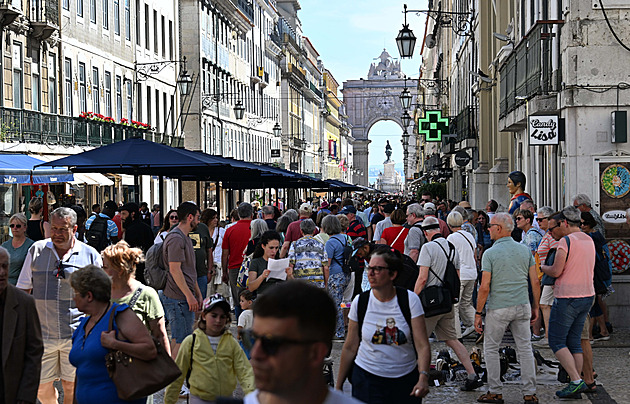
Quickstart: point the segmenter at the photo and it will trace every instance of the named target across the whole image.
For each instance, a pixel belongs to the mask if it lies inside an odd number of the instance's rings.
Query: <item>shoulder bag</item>
[[[154,359],[147,361],[132,357],[120,350],[111,350],[105,357],[108,374],[116,386],[118,397],[123,400],[136,400],[152,394],[164,388],[181,376],[182,374],[179,368],[158,340],[152,337],[157,350],[157,355]],[[116,310],[114,306],[110,314],[108,331],[114,330],[113,324]]]

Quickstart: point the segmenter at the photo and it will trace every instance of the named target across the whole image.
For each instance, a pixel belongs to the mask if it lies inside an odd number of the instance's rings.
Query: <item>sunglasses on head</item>
[[[16,228],[18,229],[22,227],[22,224],[10,224],[9,227],[12,228]]]
[[[261,336],[253,332],[253,330],[243,330],[242,335],[242,340],[244,347],[251,351],[255,345],[256,341],[260,341],[260,347],[265,354],[269,356],[273,356],[277,354],[279,349],[283,346],[290,345],[306,345],[315,343],[321,341],[313,340],[297,340],[280,337],[276,337],[269,335]]]

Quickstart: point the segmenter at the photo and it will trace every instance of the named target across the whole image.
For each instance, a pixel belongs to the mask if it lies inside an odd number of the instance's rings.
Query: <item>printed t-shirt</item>
[[[386,302],[382,302],[374,297],[374,292],[370,290],[370,296],[361,331],[361,340],[355,360],[356,364],[365,370],[377,376],[392,378],[400,377],[408,374],[417,367],[417,360],[414,347],[411,341],[412,336],[410,329],[398,304],[397,296]],[[419,297],[411,291],[408,291],[411,319],[421,316],[424,312]],[[359,294],[353,299],[348,318],[358,323],[358,306]]]
[[[568,249],[569,253],[562,274],[556,279],[554,289],[554,297],[559,298],[577,298],[593,296],[595,294],[593,281],[596,256],[595,247],[592,238],[585,233],[579,232],[568,234],[571,243]],[[559,241],[558,248],[567,251],[567,244],[564,237]]]

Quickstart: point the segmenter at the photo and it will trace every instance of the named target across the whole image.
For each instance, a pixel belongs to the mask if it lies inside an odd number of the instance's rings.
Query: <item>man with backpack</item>
[[[453,285],[452,276],[458,281],[459,256],[454,246],[444,238],[440,232],[440,225],[437,217],[425,217],[422,227],[428,242],[423,245],[421,249],[418,262],[419,268],[419,273],[414,292],[420,295],[425,311],[425,323],[427,330],[427,335],[431,335],[434,331],[437,340],[444,341],[455,353],[466,370],[468,376],[465,382],[460,388],[464,391],[470,391],[483,385],[483,381],[476,374],[466,348],[457,338],[457,331],[455,327],[455,318],[452,301],[445,303],[446,307],[450,302],[450,310],[447,306],[440,314],[432,315],[422,294],[425,289],[438,287],[447,288],[452,287],[453,291],[445,295],[451,298],[459,298],[459,282]],[[449,271],[455,271],[449,279]]]
[[[116,212],[117,207],[114,201],[109,200],[104,204],[102,212],[88,218],[85,224],[86,230],[86,238],[87,244],[91,246],[101,253],[108,245],[116,243],[119,238],[119,234],[118,227],[112,219]]]
[[[404,250],[404,254],[410,257],[415,262],[417,262],[420,250],[422,246],[426,241],[422,229],[422,223],[424,219],[424,212],[421,206],[417,203],[413,203],[407,207],[407,224],[410,228],[404,243],[405,248]]]
[[[484,332],[484,353],[487,367],[489,390],[477,400],[483,403],[503,403],[502,390],[499,347],[507,327],[511,330],[518,351],[521,368],[521,379],[523,383],[523,399],[525,403],[539,403],[536,394],[536,370],[531,343],[530,321],[535,321],[539,314],[540,285],[534,259],[528,247],[513,240],[511,235],[515,225],[509,213],[498,213],[493,216],[489,227],[490,235],[495,244],[484,253],[482,260],[482,280],[478,293],[475,317],[475,327],[477,332]],[[533,297],[531,305],[528,293],[528,278],[531,284]],[[482,314],[487,300],[485,327],[482,327]]]

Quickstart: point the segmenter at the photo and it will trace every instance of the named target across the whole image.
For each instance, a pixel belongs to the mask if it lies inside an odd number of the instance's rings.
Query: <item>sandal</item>
[[[502,398],[502,394],[493,394],[489,392],[487,392],[479,397],[476,401],[483,403],[487,403],[502,404],[505,402]]]
[[[539,403],[539,401],[536,395],[534,394],[532,395],[525,395],[523,398],[525,404],[534,403]]]
[[[594,382],[590,384],[586,384],[588,389],[582,392],[589,394],[587,393],[596,393],[597,391],[597,385],[595,381]]]

